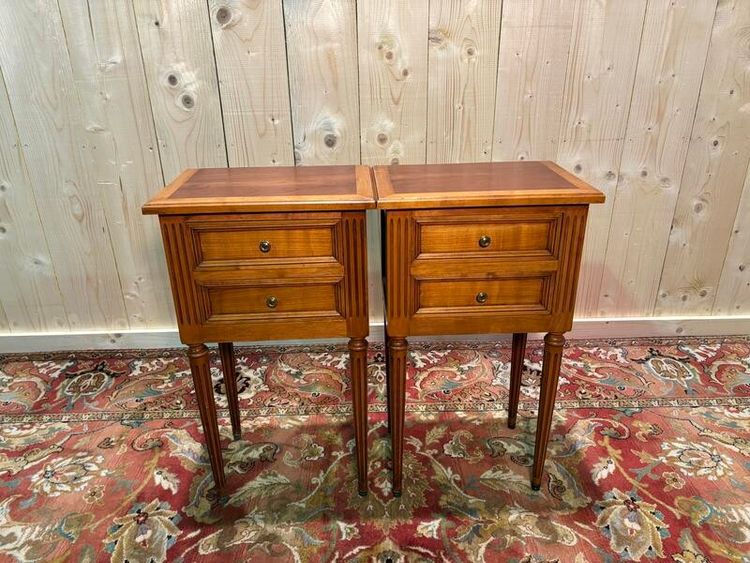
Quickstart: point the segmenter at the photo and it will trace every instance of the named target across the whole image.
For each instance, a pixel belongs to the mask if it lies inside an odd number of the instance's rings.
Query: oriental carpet
[[[750,561],[750,339],[703,339],[570,342],[566,348],[542,491],[529,488],[541,357],[540,342],[529,342],[517,430],[506,427],[509,343],[415,343],[410,351],[403,497],[393,499],[390,489],[390,447],[386,425],[382,347],[370,347],[370,496],[361,499],[356,492],[347,355],[343,346],[236,349],[243,421],[243,439],[232,443],[218,358],[213,357],[213,372],[220,413],[229,495],[216,500],[185,356],[181,350],[88,352],[0,356],[0,560],[17,561],[507,561]]]

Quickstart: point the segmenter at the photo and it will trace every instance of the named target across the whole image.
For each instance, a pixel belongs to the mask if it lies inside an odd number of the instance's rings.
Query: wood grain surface
[[[175,326],[157,221],[140,214],[141,205],[188,168],[292,166],[298,164],[424,164],[430,162],[552,160],[609,196],[605,204],[592,207],[578,299],[579,317],[746,315],[750,312],[747,181],[750,139],[747,36],[750,25],[749,3],[739,0],[489,0],[476,3],[468,0],[30,0],[0,3],[6,38],[0,44],[0,260],[12,266],[0,269],[0,333],[148,330]],[[378,288],[379,221],[373,212],[368,218],[372,321],[382,316],[382,297]]]

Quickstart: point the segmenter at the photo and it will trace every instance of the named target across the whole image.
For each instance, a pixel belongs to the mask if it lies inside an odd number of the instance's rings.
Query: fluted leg
[[[386,327],[385,336],[385,348],[384,352],[385,360],[386,384],[387,415],[388,419],[388,432],[392,432],[392,400],[391,396],[392,392],[391,378],[389,344],[389,338]]]
[[[228,404],[234,440],[239,440],[241,437],[241,425],[236,377],[235,357],[234,356],[233,343],[229,342],[225,343],[219,343],[219,348],[222,366],[224,383]]]
[[[206,445],[216,488],[222,494],[226,483],[223,465],[217,418],[210,372],[208,348],[203,344],[191,344],[188,350],[188,356],[205,437]]]
[[[393,496],[401,496],[402,488],[403,442],[404,417],[405,413],[405,384],[407,352],[408,348],[406,339],[401,337],[390,337],[388,344],[390,383],[390,409],[393,475]]]
[[[557,333],[548,333],[544,340],[544,352],[536,435],[534,461],[532,472],[531,486],[535,491],[540,489],[546,454],[550,431],[562,357],[562,351],[565,341],[563,334]]]
[[[527,337],[527,333],[514,333],[512,341],[512,350],[510,376],[508,419],[507,423],[509,428],[515,428],[516,423],[522,376]]]
[[[353,404],[353,410],[355,433],[355,444],[357,463],[357,469],[358,491],[361,496],[366,496],[368,492],[367,474],[368,470],[367,451],[367,414],[367,354],[368,344],[365,338],[351,338],[348,345],[350,358]]]

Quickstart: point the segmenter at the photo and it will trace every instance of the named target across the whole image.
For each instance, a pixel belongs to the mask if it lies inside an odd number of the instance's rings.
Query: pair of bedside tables
[[[225,481],[206,342],[218,342],[234,438],[241,436],[233,350],[233,341],[349,337],[349,344],[359,494],[367,495],[367,372],[368,300],[365,209],[383,209],[388,401],[388,421],[393,443],[393,492],[401,495],[407,340],[409,336],[513,332],[513,342],[508,425],[515,426],[527,332],[546,332],[541,391],[531,483],[536,490],[540,487],[565,334],[571,327],[588,204],[604,202],[604,195],[551,162],[521,162],[435,165],[291,167],[187,170],[142,208],[145,214],[159,214],[181,341],[188,345],[188,356],[216,488],[222,492]]]

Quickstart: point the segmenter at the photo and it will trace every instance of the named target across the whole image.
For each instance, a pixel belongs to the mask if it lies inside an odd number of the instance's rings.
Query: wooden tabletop
[[[186,214],[285,211],[350,210],[374,208],[375,202],[370,171],[367,166],[342,166],[219,168],[191,169],[185,171],[141,208],[144,214]]]
[[[551,161],[515,161],[511,162],[453,164],[374,166],[375,180],[379,209],[404,209],[499,206],[587,204],[604,202],[604,194]]]

